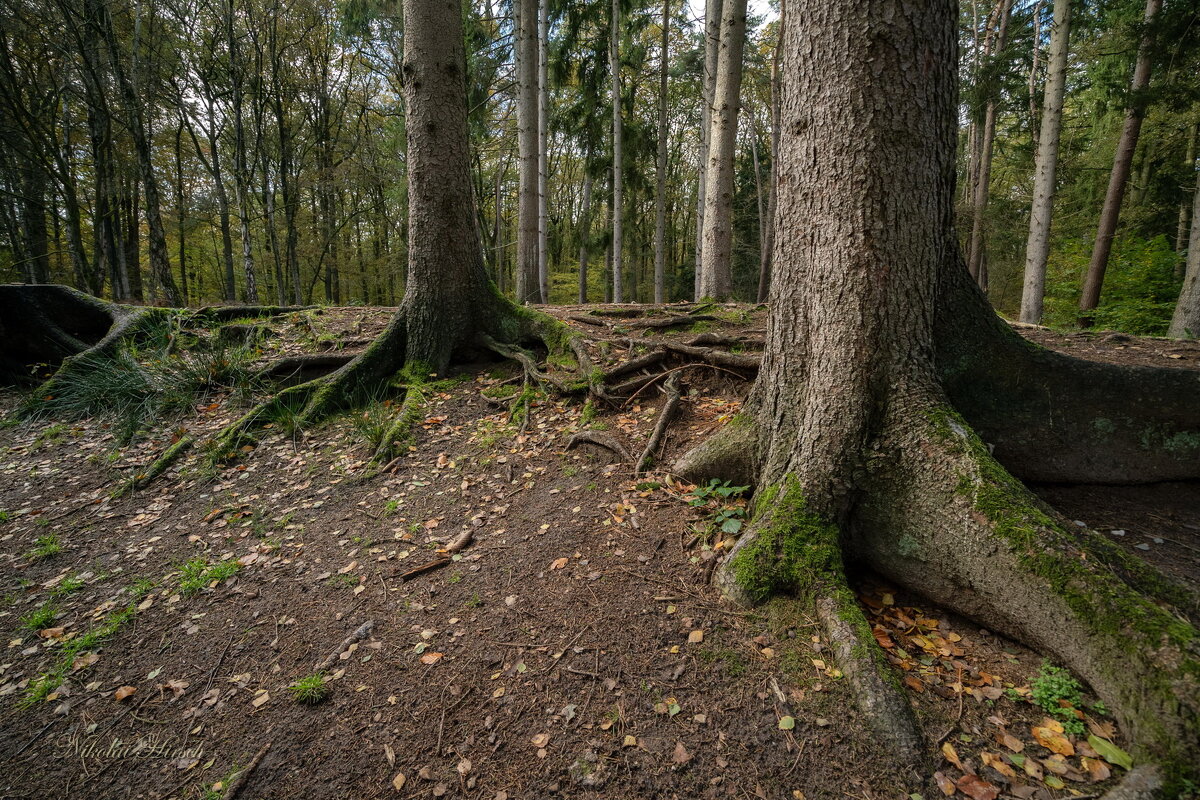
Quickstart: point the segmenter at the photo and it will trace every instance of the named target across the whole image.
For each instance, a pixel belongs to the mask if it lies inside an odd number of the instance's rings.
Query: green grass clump
[[[48,670],[40,675],[32,681],[19,705],[26,709],[47,698],[63,683],[77,656],[81,653],[95,649],[115,633],[137,613],[135,607],[131,605],[112,614],[100,625],[90,630],[85,634],[63,643],[59,660]]]
[[[94,418],[110,420],[115,423],[119,442],[127,443],[156,419],[185,412],[211,392],[221,389],[245,390],[252,384],[254,351],[246,348],[221,348],[166,354],[164,350],[142,350],[128,346],[112,354],[84,354],[73,361],[70,369],[61,371],[55,379],[53,395],[28,400],[25,407],[26,416],[74,419]]]
[[[183,564],[180,568],[179,591],[185,595],[192,594],[214,582],[219,582],[230,578],[239,570],[240,566],[236,561],[230,560],[211,565],[203,558],[195,558]]]
[[[318,704],[326,699],[329,691],[323,675],[319,673],[314,673],[300,679],[287,688],[296,702],[305,705],[314,705]]]
[[[74,576],[69,576],[61,581],[49,591],[52,597],[65,597],[81,589],[84,585],[84,580]]]
[[[25,555],[30,559],[34,561],[53,557],[61,553],[63,548],[56,534],[46,534],[38,537],[35,541],[35,547]]]
[[[21,619],[21,627],[27,630],[36,631],[50,627],[57,615],[57,608],[52,604],[47,603],[31,612]]]

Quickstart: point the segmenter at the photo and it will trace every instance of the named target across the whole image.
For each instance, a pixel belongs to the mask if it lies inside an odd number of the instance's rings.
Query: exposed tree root
[[[1030,492],[998,464],[966,422],[935,396],[899,397],[887,413],[844,531],[846,551],[874,570],[948,608],[1046,653],[1087,681],[1116,716],[1139,758],[1165,766],[1166,770],[1134,770],[1109,798],[1142,797],[1166,777],[1186,772],[1200,743],[1200,639],[1182,612],[1195,609],[1195,601],[1147,565],[1079,532],[1065,530]],[[755,601],[777,591],[813,591],[810,574],[840,577],[840,558],[822,551],[822,523],[792,505],[790,521],[780,518],[791,488],[760,487],[757,516],[713,578],[734,600]],[[687,477],[736,475],[736,481],[756,474],[757,425],[740,416],[720,433],[685,456],[676,469]],[[876,696],[871,687],[852,680],[865,712]],[[860,644],[878,652],[865,629]],[[829,614],[821,615],[834,640]]]
[[[655,456],[664,434],[673,418],[681,398],[680,383],[680,372],[676,371],[671,374],[664,386],[666,397],[663,407],[660,411],[654,428],[635,466],[635,474],[640,474],[645,471],[653,464]]]
[[[569,450],[583,443],[593,444],[609,450],[617,455],[625,462],[630,462],[634,459],[624,445],[613,436],[600,431],[588,430],[582,430],[572,435],[568,442],[566,449]]]
[[[195,443],[194,437],[184,436],[167,448],[146,470],[112,492],[110,496],[114,499],[142,490],[161,474],[190,449]]]
[[[707,314],[698,315],[674,315],[666,317],[653,317],[625,323],[623,327],[631,329],[667,329],[675,327],[687,326],[702,321],[713,321],[718,318]]]
[[[356,356],[343,353],[328,353],[323,354],[290,356],[278,359],[260,370],[255,377],[264,380],[289,380],[309,374],[309,379],[330,373],[344,366]]]
[[[266,318],[317,309],[317,306],[268,306],[256,305],[242,306],[232,305],[203,307],[187,314],[188,324],[218,325],[239,319],[260,318]]]

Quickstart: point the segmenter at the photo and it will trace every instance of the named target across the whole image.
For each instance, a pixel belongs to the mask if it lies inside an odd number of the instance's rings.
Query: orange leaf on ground
[[[1000,792],[999,788],[975,775],[968,774],[959,779],[956,785],[959,790],[975,800],[994,800],[998,797]]]

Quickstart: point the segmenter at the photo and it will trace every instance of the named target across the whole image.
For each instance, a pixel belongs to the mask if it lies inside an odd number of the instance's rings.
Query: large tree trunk
[[[539,214],[538,191],[539,180],[538,131],[538,71],[537,0],[517,0],[517,112],[519,167],[517,253],[515,266],[516,280],[516,298],[519,303],[540,303],[538,246],[539,234]]]
[[[620,38],[620,0],[612,0],[610,21],[609,64],[611,83],[612,144],[612,302],[623,303],[623,167],[623,125],[621,113],[621,92],[619,46]]]
[[[1081,323],[1090,324],[1090,314],[1099,304],[1105,274],[1125,192],[1145,113],[1147,101],[1143,95],[1149,84],[1153,55],[1152,50],[1154,42],[1151,28],[1162,5],[1162,0],[1147,0],[1143,22],[1144,29],[1130,86],[1130,99],[1116,151],[1091,257],[1080,300]]]
[[[1168,330],[1168,336],[1179,338],[1200,338],[1200,181],[1198,181],[1194,194],[1189,242],[1187,249],[1186,267],[1182,289]]]
[[[701,108],[701,138],[698,167],[694,277],[694,299],[701,299],[701,267],[703,252],[707,175],[707,165],[709,154],[712,111],[716,82],[718,58],[720,43],[723,0],[706,0],[704,25],[705,41],[704,82],[702,87]]]
[[[593,180],[590,170],[591,150],[589,146],[584,163],[584,179],[580,214],[579,237],[578,301],[582,305],[588,302],[588,254],[591,230],[591,217]]]
[[[1184,162],[1185,174],[1188,178],[1184,185],[1183,198],[1180,202],[1175,242],[1175,250],[1177,258],[1176,267],[1176,277],[1181,279],[1184,275],[1186,258],[1185,253],[1188,245],[1189,235],[1189,211],[1193,204],[1192,199],[1188,194],[1188,183],[1197,183],[1196,160],[1196,150],[1197,140],[1200,136],[1200,111],[1198,117],[1189,127],[1187,143]]]
[[[538,234],[537,243],[539,299],[541,303],[549,303],[548,228],[549,224],[548,201],[548,183],[549,101],[548,78],[548,47],[549,39],[548,0],[538,0],[538,102],[537,120],[538,142],[537,146],[538,158]]]
[[[1055,188],[1055,178],[1065,87],[1070,28],[1071,0],[1054,0],[1054,21],[1051,37],[1048,70],[1036,163],[1026,258],[1020,320],[1030,324],[1041,324]]]
[[[670,15],[671,1],[664,0],[662,10],[659,77],[659,96],[656,167],[654,255],[654,303],[659,304],[664,303],[666,249],[666,183],[668,126],[667,121],[667,96],[669,64]]]
[[[732,212],[734,168],[743,55],[746,32],[746,0],[725,0],[722,16],[720,48],[711,117],[706,178],[703,247],[700,269],[700,296],[724,300],[732,295]]]
[[[903,762],[917,767],[925,744],[844,578],[848,556],[947,607],[1030,644],[1084,677],[1118,717],[1140,757],[1179,768],[1189,764],[1200,741],[1200,663],[1196,632],[1180,615],[1195,605],[1146,566],[1085,532],[1067,531],[1001,464],[1017,463],[1031,474],[1051,463],[1070,479],[1140,470],[1136,452],[1177,450],[1169,459],[1181,472],[1200,473],[1200,416],[1194,403],[1200,376],[1183,370],[1137,370],[1091,365],[1045,352],[1023,341],[992,312],[959,256],[953,224],[956,111],[956,20],[952,0],[910,6],[887,0],[842,5],[810,0],[791,10],[806,23],[786,30],[776,269],[761,372],[741,416],[675,467],[691,479],[740,467],[757,485],[755,517],[716,574],[729,594],[751,602],[785,591],[813,604],[867,720]],[[1079,418],[1057,433],[1064,407]],[[1158,781],[1153,768],[1137,771],[1138,780]],[[1149,438],[1131,442],[1130,432],[1138,427]],[[1033,392],[1047,398],[1022,409]]]

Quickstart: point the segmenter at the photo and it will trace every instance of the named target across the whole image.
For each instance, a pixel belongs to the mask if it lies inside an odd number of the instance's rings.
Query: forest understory
[[[382,394],[311,429],[296,427],[300,409],[276,408],[230,460],[203,444],[282,384],[338,367],[384,331],[395,308],[290,309],[254,318],[199,315],[122,354],[155,378],[130,390],[125,372],[44,418],[16,422],[25,393],[0,393],[0,623],[6,644],[0,667],[0,797],[195,798],[547,797],[905,798],[913,791],[857,710],[831,641],[810,608],[784,597],[752,610],[730,605],[710,583],[715,564],[749,518],[746,496],[728,484],[691,485],[665,472],[677,457],[739,413],[767,324],[762,305],[547,307],[579,336],[596,368],[606,371],[610,402],[585,403],[532,381],[512,360],[475,361],[422,388],[415,403]],[[925,757],[922,798],[1098,798],[1128,773],[1130,744],[1092,693],[1039,654],[862,571],[852,574],[858,599],[921,724]],[[1191,482],[1132,486],[1033,486],[1076,529],[1088,528],[1200,592],[1200,488]],[[1200,343],[1099,332],[1072,334],[1021,326],[1020,333],[1044,346],[1093,361],[1200,369]],[[395,459],[372,467],[378,445],[400,414],[411,419]],[[186,438],[197,443],[152,480],[139,480],[164,452]],[[540,367],[552,378],[572,366],[551,359]],[[110,403],[121,391],[140,402]]]

